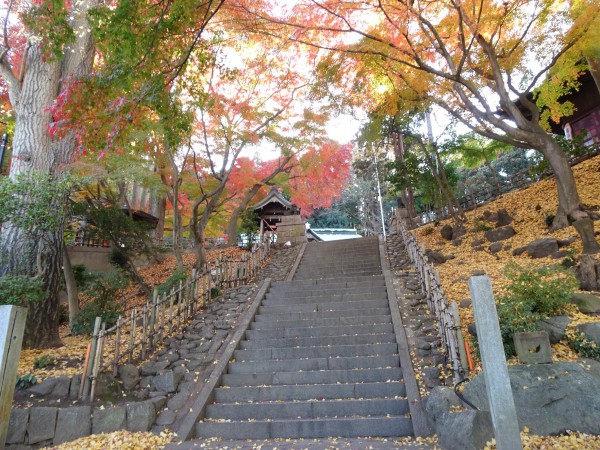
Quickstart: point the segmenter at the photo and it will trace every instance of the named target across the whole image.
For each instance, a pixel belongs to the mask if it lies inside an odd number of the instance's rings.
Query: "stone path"
[[[410,354],[417,377],[421,396],[425,397],[436,386],[451,383],[451,375],[446,369],[446,356],[432,315],[429,310],[426,299],[415,271],[412,266],[401,238],[397,233],[388,236],[387,247],[389,262],[394,275],[393,283],[399,303],[403,322],[409,344]]]

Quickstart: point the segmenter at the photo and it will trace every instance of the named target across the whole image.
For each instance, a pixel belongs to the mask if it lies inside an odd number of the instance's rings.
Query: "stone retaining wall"
[[[156,418],[157,409],[162,408],[166,399],[155,399],[107,408],[103,406],[93,408],[91,405],[71,406],[66,408],[46,407],[14,408],[11,413],[6,444],[8,449],[26,446],[33,446],[38,447],[50,445],[56,445],[93,434],[108,433],[124,429],[134,432],[150,430]]]

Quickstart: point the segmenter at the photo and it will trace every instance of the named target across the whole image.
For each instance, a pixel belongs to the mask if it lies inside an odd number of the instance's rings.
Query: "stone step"
[[[268,293],[263,301],[263,305],[288,304],[293,304],[314,303],[332,301],[338,301],[342,300],[355,301],[374,298],[387,298],[387,291],[384,287],[361,290],[349,290],[345,292],[335,291],[326,293],[322,292],[314,292],[291,294],[282,293],[276,294]]]
[[[399,356],[395,354],[393,355],[370,356],[335,357],[321,358],[315,358],[299,360],[272,360],[241,362],[237,361],[228,363],[228,373],[233,374],[248,374],[259,373],[282,372],[316,371],[335,370],[346,370],[380,368],[395,368],[399,367]]]
[[[281,285],[273,286],[269,289],[269,293],[286,293],[286,294],[298,292],[302,293],[305,292],[314,292],[347,291],[385,286],[385,281],[378,279],[369,279],[359,282],[349,282],[331,283],[317,284],[299,285],[287,286]]]
[[[347,283],[348,285],[359,284],[368,281],[376,281],[378,280],[384,282],[385,278],[380,274],[371,276],[357,277],[338,278],[324,279],[303,280],[281,281],[276,281],[272,283],[271,288],[275,288],[281,286],[289,286],[296,287],[300,286],[304,287],[313,286],[327,286],[333,284],[337,285]]]
[[[304,313],[327,312],[334,311],[342,313],[342,312],[361,311],[374,308],[382,308],[389,307],[389,303],[387,299],[382,296],[381,298],[376,298],[365,300],[358,300],[354,301],[339,299],[341,301],[331,301],[319,303],[314,303],[267,305],[259,307],[258,315],[297,313]]]
[[[358,345],[384,343],[396,343],[395,335],[390,333],[383,334],[371,334],[347,336],[331,336],[309,337],[292,338],[259,340],[245,340],[240,342],[240,347],[242,350],[255,349],[278,348],[294,348],[326,346],[351,345]]]
[[[411,418],[392,416],[390,417],[351,418],[306,419],[263,421],[199,422],[196,426],[195,432],[197,437],[212,437],[217,436],[224,439],[245,439],[298,438],[323,438],[332,436],[339,437],[365,437],[369,436],[384,437],[393,437],[410,436],[413,432]]]
[[[384,315],[380,316],[346,317],[318,319],[312,320],[295,320],[271,322],[254,322],[250,325],[252,330],[260,330],[278,328],[297,328],[320,327],[330,326],[355,325],[369,325],[376,326],[376,324],[387,323],[391,323],[391,319],[389,315]]]
[[[247,330],[245,334],[246,339],[267,339],[288,338],[308,336],[334,336],[345,335],[368,334],[375,332],[393,332],[393,326],[391,321],[386,323],[353,325],[330,326],[298,328],[277,328],[258,330]]]
[[[294,276],[294,280],[309,279],[330,278],[338,276],[348,277],[349,276],[362,276],[376,274],[381,272],[380,267],[375,269],[355,270],[342,270],[338,271],[323,269],[317,269],[308,271],[300,271],[296,272]]]
[[[376,416],[402,416],[408,413],[408,401],[404,399],[368,399],[362,400],[307,401],[293,402],[279,402],[236,404],[212,404],[207,407],[206,416],[212,420],[226,419],[235,420],[297,419],[300,417],[304,419],[331,417]]]
[[[344,357],[393,354],[397,353],[397,343],[372,344],[342,345],[290,348],[271,348],[261,349],[239,350],[234,350],[234,358],[238,361],[252,361],[272,359],[277,360],[316,358],[333,357]]]
[[[332,310],[320,311],[312,313],[301,312],[279,313],[262,313],[255,317],[256,322],[291,320],[309,320],[325,318],[350,317],[376,315],[385,315],[390,313],[389,307],[387,307],[387,300],[379,300],[372,302],[374,306],[379,306],[371,308],[371,304],[365,305],[361,305],[359,309],[349,308],[344,308],[336,310]],[[355,304],[360,302],[351,302]]]
[[[341,370],[323,370],[311,371],[289,372],[251,373],[231,373],[222,375],[222,382],[224,386],[240,386],[283,385],[310,384],[333,384],[338,382],[345,383],[368,382],[384,382],[390,380],[402,380],[402,370],[398,367],[391,367],[389,368],[351,369]]]
[[[293,401],[331,399],[354,399],[377,398],[403,398],[406,394],[404,383],[399,381],[389,382],[359,383],[322,384],[306,385],[284,385],[237,387],[219,387],[214,390],[214,402],[219,403],[236,403],[279,401]]]

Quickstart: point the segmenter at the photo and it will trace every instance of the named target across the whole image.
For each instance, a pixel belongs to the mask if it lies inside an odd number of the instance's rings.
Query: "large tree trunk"
[[[64,164],[71,163],[76,147],[72,137],[53,142],[48,132],[49,125],[53,120],[49,110],[54,101],[71,77],[78,77],[90,72],[93,61],[93,43],[86,17],[89,8],[96,6],[98,0],[82,0],[73,6],[69,19],[70,24],[76,32],[76,42],[65,47],[64,56],[61,61],[45,58],[38,44],[31,45],[25,55],[26,61],[22,80],[16,77],[10,66],[6,55],[0,62],[0,71],[8,87],[10,101],[15,113],[15,130],[13,142],[10,176],[13,180],[19,174],[37,173],[55,177],[64,170]],[[56,345],[60,342],[58,331],[58,299],[62,263],[63,227],[41,236],[33,230],[21,230],[9,224],[4,224],[0,238],[0,254],[4,255],[0,269],[0,275],[9,273],[24,274],[43,281],[45,297],[42,301],[29,304],[24,342],[26,346],[38,347]],[[65,199],[56,199],[56,209],[63,208],[59,203]]]
[[[554,172],[559,202],[558,210],[553,223],[553,228],[559,228],[574,224],[583,220],[589,219],[589,215],[583,208],[580,199],[572,170],[566,155],[556,141],[550,136],[545,134],[543,145],[540,149],[552,168]],[[595,238],[593,220],[589,226],[574,226],[582,239],[584,254],[592,254],[600,252],[600,246]]]

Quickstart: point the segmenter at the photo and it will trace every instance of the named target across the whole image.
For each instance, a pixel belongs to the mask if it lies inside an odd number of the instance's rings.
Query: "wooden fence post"
[[[82,392],[82,400],[85,400],[88,394],[90,385],[93,365],[95,358],[96,353],[101,323],[101,318],[96,316],[93,334],[89,361],[85,375],[83,391]]]
[[[25,326],[27,312],[27,308],[10,305],[2,305],[0,308],[0,354],[1,358],[0,363],[0,448],[4,449],[4,445],[8,432],[8,427],[12,405],[18,366]]]

